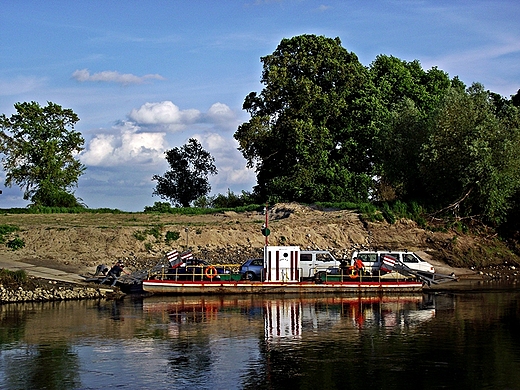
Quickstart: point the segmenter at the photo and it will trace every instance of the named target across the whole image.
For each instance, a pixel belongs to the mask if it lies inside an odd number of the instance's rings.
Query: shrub
[[[5,243],[6,237],[10,234],[19,230],[20,229],[16,226],[12,225],[0,225],[0,244],[1,244]]]
[[[14,251],[15,250],[23,248],[25,246],[25,242],[21,238],[17,237],[7,242],[6,246]]]
[[[24,283],[28,280],[28,276],[25,270],[21,270],[13,271],[5,269],[1,268],[3,269],[0,269],[0,283],[6,285],[10,284],[14,282],[19,284]]]
[[[175,241],[179,239],[180,237],[180,233],[175,231],[167,231],[165,237],[165,242],[168,244],[173,241]]]

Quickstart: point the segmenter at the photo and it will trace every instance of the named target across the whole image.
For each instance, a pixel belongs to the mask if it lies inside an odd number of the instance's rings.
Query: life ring
[[[208,266],[205,271],[205,275],[207,278],[212,279],[217,276],[218,272],[216,268],[213,266]]]
[[[350,267],[351,272],[350,272],[349,276],[351,279],[355,279],[359,277],[359,274],[357,269],[353,267]]]

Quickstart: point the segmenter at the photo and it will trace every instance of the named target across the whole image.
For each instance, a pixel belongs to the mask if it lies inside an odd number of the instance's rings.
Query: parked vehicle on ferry
[[[360,259],[365,267],[365,270],[373,274],[380,270],[383,263],[383,259],[385,255],[391,256],[401,263],[405,265],[409,268],[417,271],[435,273],[435,268],[431,264],[424,260],[417,254],[413,252],[403,251],[356,251],[352,253],[351,263],[353,266],[356,259]]]
[[[336,269],[341,265],[339,260],[335,259],[333,255],[329,251],[317,250],[310,250],[306,251],[301,251],[299,261],[300,279],[303,280],[313,278],[320,272],[324,272],[329,273]]]
[[[252,259],[249,259],[241,265],[239,269],[239,273],[241,274],[241,278],[246,280],[253,281],[258,280],[262,281],[265,275],[264,262],[263,258],[256,258]]]

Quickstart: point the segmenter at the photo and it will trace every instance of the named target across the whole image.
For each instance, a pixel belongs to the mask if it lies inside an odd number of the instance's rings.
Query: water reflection
[[[255,388],[380,388],[384,389],[446,387],[479,388],[516,388],[520,382],[520,315],[518,290],[507,292],[365,297],[261,297],[257,296],[219,297],[157,297],[116,301],[91,301],[0,305],[0,388],[62,389],[115,387],[168,389],[201,388],[216,389]]]

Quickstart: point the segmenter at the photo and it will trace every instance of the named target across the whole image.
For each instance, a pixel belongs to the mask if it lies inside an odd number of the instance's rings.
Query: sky
[[[85,139],[85,148],[78,157],[87,169],[79,179],[75,194],[90,208],[109,208],[137,212],[163,199],[152,195],[156,182],[152,181],[153,175],[163,175],[168,169],[164,152],[183,145],[191,138],[196,138],[215,159],[218,174],[210,177],[211,195],[251,191],[256,182],[255,172],[247,168],[233,135],[240,124],[250,119],[241,106],[249,92],[261,92],[261,57],[272,54],[282,39],[304,34],[322,35],[331,38],[339,37],[344,48],[356,54],[363,65],[368,66],[381,54],[394,56],[406,61],[419,60],[425,70],[436,67],[448,73],[450,78],[457,76],[467,85],[477,82],[508,99],[520,89],[520,2],[516,0],[326,0],[318,1],[296,0],[118,1],[114,0],[58,1],[0,0],[0,112],[9,117],[15,113],[14,103],[35,101],[44,107],[49,101],[71,109],[81,118],[75,128]],[[5,172],[0,169],[0,208],[28,206],[19,187],[4,187]]]

